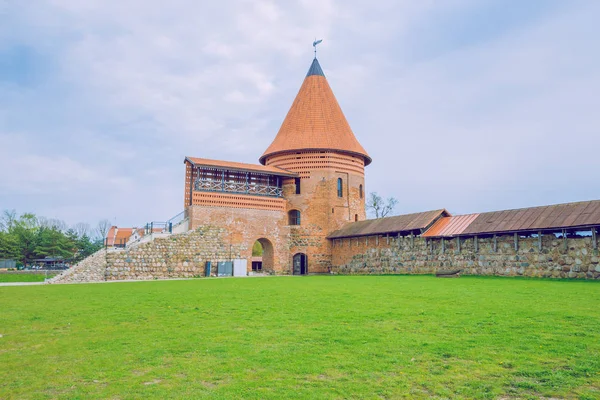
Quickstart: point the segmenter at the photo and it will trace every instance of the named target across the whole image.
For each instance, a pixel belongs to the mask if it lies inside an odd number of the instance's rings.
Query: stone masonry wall
[[[445,240],[442,248],[442,241],[438,239],[432,240],[419,237],[388,237],[379,236],[339,239],[334,241],[332,248],[332,272],[343,274],[432,274],[438,270],[461,269],[463,274],[593,279],[600,279],[600,269],[598,249],[594,248],[591,237],[569,238],[565,240],[554,235],[542,235],[540,251],[538,237],[518,237],[518,248],[515,252],[515,240],[513,235],[497,236],[495,246],[493,237],[478,238],[476,251],[474,238],[462,238],[459,251],[457,239]]]
[[[216,276],[216,262],[237,259],[248,250],[239,244],[230,245],[225,228],[213,226],[202,226],[183,234],[175,235],[165,238],[158,238],[149,243],[145,243],[130,249],[106,253],[106,280],[135,280],[181,278],[187,278],[205,276],[205,269],[206,261],[213,261],[211,275]]]
[[[105,280],[106,264],[106,258],[107,250],[101,249],[78,263],[69,269],[47,281],[50,283],[73,283],[96,282],[101,282]]]

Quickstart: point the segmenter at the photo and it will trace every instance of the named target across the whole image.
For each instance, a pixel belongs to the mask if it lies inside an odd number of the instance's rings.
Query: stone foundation
[[[106,280],[141,280],[200,277],[205,275],[206,261],[216,262],[242,258],[240,254],[245,253],[249,250],[238,244],[230,245],[227,239],[227,231],[223,228],[211,226],[203,226],[184,234],[175,235],[165,238],[159,238],[149,243],[145,243],[133,248],[120,251],[106,253],[106,267],[105,276]],[[216,264],[211,269],[211,275],[216,276]]]
[[[594,248],[591,237],[569,238],[565,240],[554,235],[543,235],[541,241],[536,237],[518,237],[516,251],[514,235],[497,236],[494,243],[494,237],[478,238],[476,247],[474,238],[461,238],[460,249],[456,239],[449,240],[433,239],[402,237],[377,236],[341,239],[335,240],[332,250],[332,272],[343,274],[433,274],[440,269],[462,269],[462,274],[482,275],[593,279],[600,279],[600,269],[598,249]]]

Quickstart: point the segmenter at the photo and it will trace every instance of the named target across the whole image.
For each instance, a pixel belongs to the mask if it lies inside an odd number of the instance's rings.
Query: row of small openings
[[[212,198],[194,197],[194,200],[199,201],[208,202],[212,202],[226,204],[243,204],[252,205],[265,206],[265,205],[277,207],[282,205],[281,203],[273,202],[264,202],[248,201],[245,199],[226,199]]]
[[[359,162],[361,160],[355,157],[340,154],[332,153],[323,155],[319,155],[312,153],[305,153],[307,154],[286,155],[278,157],[274,157],[271,161],[292,160],[298,157],[306,159],[328,158],[343,160],[355,162]]]
[[[346,164],[328,163],[324,165],[308,165],[304,166],[292,165],[281,164],[280,167],[296,172],[309,172],[315,169],[331,169],[333,168],[350,172],[360,175],[364,175],[364,171],[360,169],[355,168]]]
[[[343,161],[355,163],[360,161],[353,157],[346,157],[332,154],[328,155],[323,155],[319,156],[310,154],[312,155],[298,155],[290,157],[284,157],[278,158],[278,160],[285,161],[291,161],[295,159],[308,159],[306,160],[314,159],[318,159],[327,158],[337,160],[343,160]]]
[[[238,200],[245,201],[249,203],[254,203],[259,204],[266,203],[273,203],[275,204],[284,202],[280,199],[258,198],[254,197],[250,198],[235,196],[230,196],[212,195],[206,196],[202,193],[194,192],[193,195],[194,198],[201,198],[222,201]]]
[[[219,202],[201,200],[194,205],[209,205],[229,207],[236,208],[258,208],[265,209],[263,208],[275,209],[279,209],[283,208],[272,205],[253,204],[241,203]]]

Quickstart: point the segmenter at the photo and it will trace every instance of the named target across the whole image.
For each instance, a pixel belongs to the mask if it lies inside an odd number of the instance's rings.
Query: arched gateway
[[[274,250],[272,242],[268,239],[264,238],[260,238],[255,241],[259,242],[262,248],[261,261],[261,267],[258,271],[274,271]],[[254,263],[254,256],[253,261]]]

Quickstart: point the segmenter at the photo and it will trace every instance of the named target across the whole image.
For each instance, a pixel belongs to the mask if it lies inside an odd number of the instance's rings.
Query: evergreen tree
[[[38,240],[33,253],[39,258],[52,257],[70,259],[74,256],[75,244],[62,232],[54,228],[43,228],[38,231]]]
[[[34,252],[37,245],[38,237],[38,233],[37,218],[32,214],[24,214],[13,224],[8,233],[15,237],[18,243],[19,252],[20,254],[19,261],[25,264],[31,259],[35,258]]]
[[[76,261],[79,261],[85,258],[99,250],[102,246],[102,243],[97,241],[93,243],[88,236],[85,234],[79,238],[76,243],[77,250]]]
[[[0,231],[0,259],[13,259],[20,260],[20,254],[19,243],[17,239],[14,235],[4,232]]]

